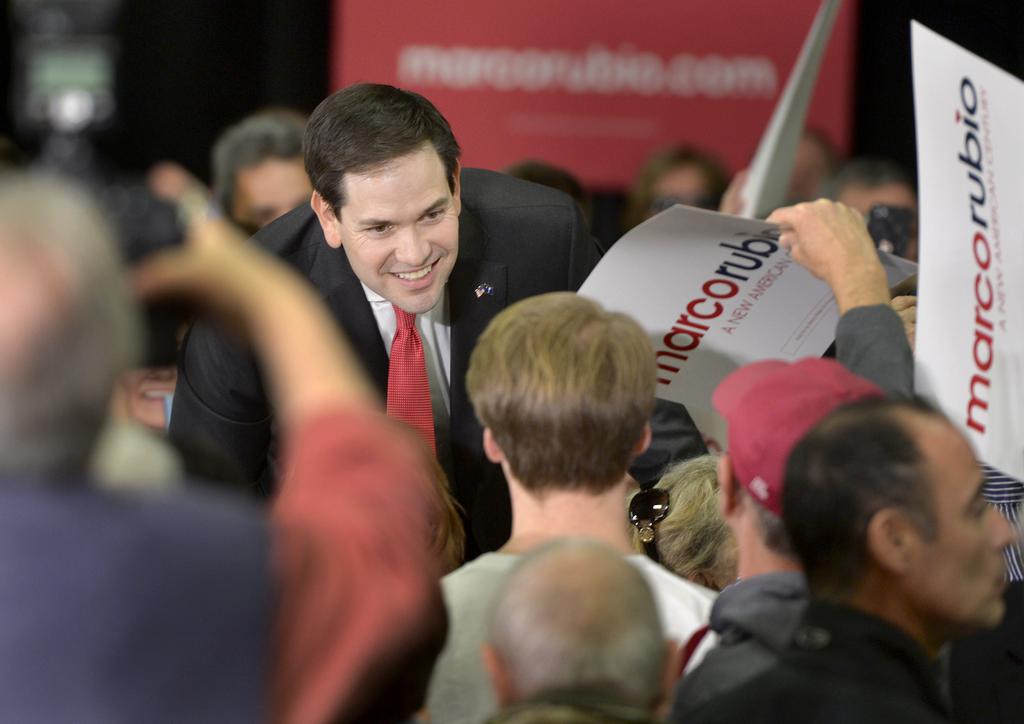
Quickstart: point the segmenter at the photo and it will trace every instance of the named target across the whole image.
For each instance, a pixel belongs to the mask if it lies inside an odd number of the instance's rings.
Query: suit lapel
[[[449,281],[449,294],[451,333],[451,378],[453,418],[455,414],[457,396],[464,396],[464,379],[473,347],[486,326],[507,304],[508,288],[508,270],[506,265],[483,259],[488,241],[475,214],[464,207],[460,220],[459,256]]]
[[[352,347],[361,360],[366,371],[382,395],[386,397],[389,358],[373,313],[362,286],[352,269],[343,250],[330,248],[325,242],[317,251],[310,276],[316,286],[325,291],[324,300],[348,337]]]
[[[487,325],[508,303],[508,270],[506,265],[483,260],[487,240],[474,214],[464,206],[460,221],[460,244],[459,257],[449,281],[451,335],[451,368],[450,372],[451,412],[450,422],[454,471],[453,490],[470,518],[481,516],[477,501],[478,493],[492,488],[504,491],[500,469],[485,463],[482,445],[482,429],[477,419],[466,391],[465,378],[471,353],[477,340]],[[474,533],[467,537],[467,554],[472,556],[479,552]],[[481,520],[477,526],[486,525]]]

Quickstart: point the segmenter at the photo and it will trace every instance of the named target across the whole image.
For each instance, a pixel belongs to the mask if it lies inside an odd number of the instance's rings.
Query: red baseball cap
[[[713,392],[713,405],[728,423],[728,451],[736,478],[762,506],[777,515],[781,515],[783,482],[787,460],[793,448],[814,426],[836,408],[858,400],[885,397],[884,392],[874,384],[852,373],[836,361],[830,359],[809,358],[793,363],[770,360],[749,364],[728,375]]]

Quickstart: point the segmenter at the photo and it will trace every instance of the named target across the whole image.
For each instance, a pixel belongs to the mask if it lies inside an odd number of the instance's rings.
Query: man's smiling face
[[[314,194],[313,204],[329,246],[343,248],[355,274],[365,285],[407,312],[418,314],[431,310],[439,301],[458,254],[458,216],[461,210],[459,168],[455,172],[454,189],[449,188],[444,166],[435,149],[429,143],[417,150],[364,173],[346,173],[342,181],[344,202],[337,217],[320,194]]]

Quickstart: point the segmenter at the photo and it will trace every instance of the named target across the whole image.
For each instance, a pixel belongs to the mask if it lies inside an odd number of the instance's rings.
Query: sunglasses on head
[[[633,496],[629,505],[629,520],[638,529],[640,539],[648,556],[657,562],[659,561],[655,542],[655,525],[667,516],[669,509],[669,493],[663,489],[652,487],[640,491]]]

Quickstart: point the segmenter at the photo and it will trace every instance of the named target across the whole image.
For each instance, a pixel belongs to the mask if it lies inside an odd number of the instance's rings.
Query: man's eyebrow
[[[362,228],[367,228],[390,225],[393,223],[391,220],[370,218],[363,220],[359,220],[356,225]]]
[[[391,219],[386,219],[368,218],[357,222],[358,227],[369,228],[379,226],[386,226],[394,223]],[[430,212],[445,206],[450,202],[451,196],[442,196],[424,209],[417,218],[420,218]]]
[[[435,202],[426,207],[419,217],[421,217],[431,212],[439,209],[445,206],[450,202],[452,197],[449,194],[438,198]]]

